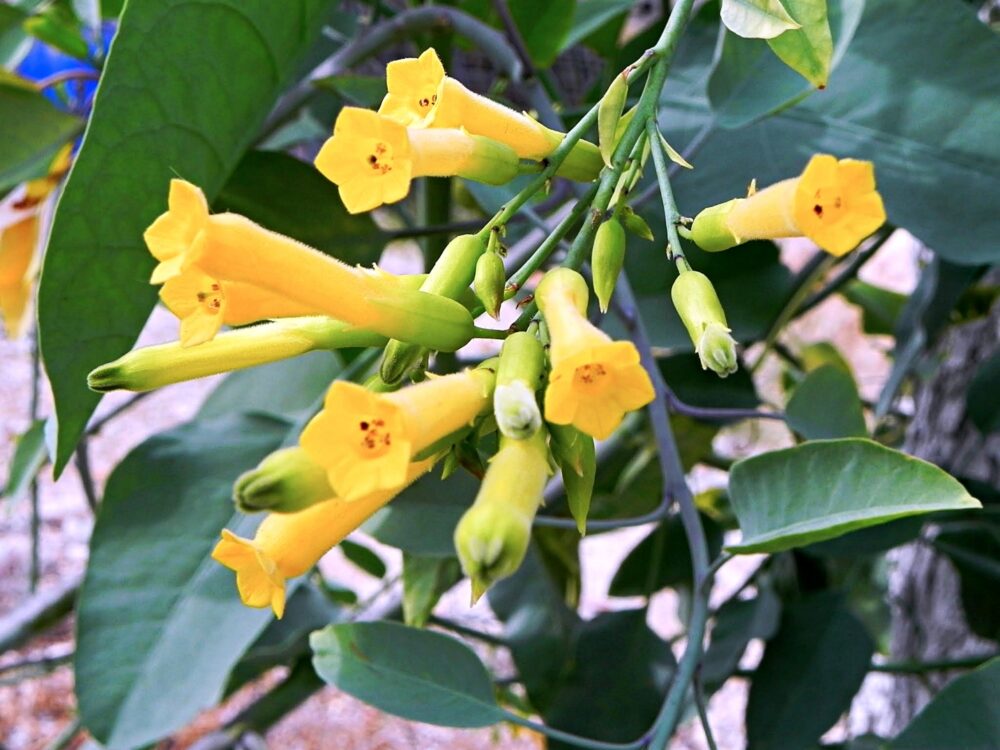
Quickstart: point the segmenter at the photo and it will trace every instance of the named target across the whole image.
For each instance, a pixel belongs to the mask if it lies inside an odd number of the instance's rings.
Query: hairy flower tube
[[[545,419],[549,422],[562,425],[571,424],[581,431],[597,439],[608,438],[620,424],[625,414],[651,402],[655,394],[649,377],[639,361],[639,354],[633,343],[628,341],[614,341],[588,321],[585,313],[589,294],[584,278],[572,269],[560,268],[548,272],[536,291],[535,296],[549,330],[551,370],[545,396]]]
[[[735,372],[738,367],[734,340],[731,335],[723,308],[712,283],[703,273],[688,270],[682,271],[671,287],[671,299],[694,345],[703,369],[710,369],[720,376],[725,377]]]
[[[530,540],[532,523],[543,498],[543,491],[551,470],[545,430],[539,430],[530,438],[523,440],[501,437],[499,450],[490,461],[475,502],[463,515],[455,529],[454,537],[455,547],[464,572],[471,579],[473,604],[495,582],[514,573],[523,561]]]
[[[249,607],[262,608],[270,606],[279,619],[283,616],[286,596],[285,581],[303,574],[316,564],[322,556],[393,498],[406,486],[428,471],[434,460],[425,460],[408,466],[403,483],[393,489],[375,491],[353,502],[337,498],[326,499],[296,513],[271,513],[264,519],[251,541],[226,530],[221,531],[222,538],[212,552],[213,559],[235,572],[238,591],[243,603]]]
[[[881,196],[877,193],[873,162],[850,159],[838,160],[832,155],[818,154],[811,158],[801,176],[782,181],[742,199],[736,199],[704,209],[695,219],[691,231],[692,239],[705,251],[721,251],[751,240],[806,236],[829,253],[838,256],[846,254],[886,222],[886,215]]]
[[[390,62],[386,69],[387,94],[379,109],[379,113],[409,128],[461,128],[475,135],[484,136],[507,145],[521,158],[541,160],[550,155],[562,142],[564,134],[546,127],[526,114],[514,110],[468,90],[463,84],[447,75],[435,49],[429,48],[417,58],[407,58]],[[594,180],[604,165],[598,147],[588,141],[578,141],[556,173],[571,179],[586,181]]]
[[[451,177],[456,176],[495,185],[505,184],[518,175],[519,156],[503,143],[455,128],[436,130],[409,129],[396,121],[372,111],[346,106],[337,117],[332,137],[325,142],[314,162],[318,170],[338,187],[342,201],[350,213],[369,211],[384,204],[398,202],[407,196],[412,179],[425,176]]]
[[[344,381],[334,382],[327,393],[323,408],[307,425],[300,438],[300,444],[314,461],[326,468],[330,484],[338,497],[351,501],[378,490],[389,490],[405,482],[407,467],[422,451],[467,426],[489,405],[495,382],[495,373],[485,366],[435,378],[389,393],[375,393],[361,386]]]
[[[191,183],[176,179],[171,181],[167,212],[154,221],[143,236],[151,252],[160,262],[152,274],[151,283],[161,283],[180,276],[192,268],[217,281],[242,283],[287,299],[289,308],[301,307],[389,337],[420,344],[434,350],[455,351],[471,339],[474,327],[468,310],[454,300],[409,289],[396,277],[375,269],[352,267],[283,235],[272,232],[237,214],[210,215],[203,193]],[[215,304],[211,295],[199,301],[195,290],[195,304]],[[190,295],[192,290],[186,283],[178,293]]]
[[[88,386],[95,391],[105,392],[115,390],[149,391],[171,384],[291,358],[313,350],[384,345],[386,337],[325,317],[289,318],[220,334],[211,341],[190,348],[176,342],[135,349],[112,362],[99,366],[88,375]]]

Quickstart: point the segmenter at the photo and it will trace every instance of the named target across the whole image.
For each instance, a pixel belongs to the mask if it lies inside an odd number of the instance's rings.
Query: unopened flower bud
[[[531,437],[540,428],[542,420],[535,393],[541,383],[544,354],[542,345],[532,332],[519,332],[510,335],[504,342],[499,361],[497,375],[497,383],[494,395],[494,413],[500,433],[510,438],[521,440]]]
[[[681,273],[672,286],[671,295],[675,307],[686,328],[700,358],[703,369],[711,369],[723,378],[737,370],[735,347],[721,303],[710,280],[702,273],[688,270]]]
[[[617,143],[616,134],[617,125],[622,115],[628,94],[627,71],[623,71],[620,75],[616,75],[600,102],[598,109],[598,131],[600,152],[605,165],[611,167],[611,159]]]
[[[475,267],[475,274],[473,282],[473,289],[477,297],[483,304],[486,312],[495,319],[499,318],[500,306],[503,300],[506,277],[503,261],[497,253],[487,252],[479,257]]]
[[[530,539],[532,521],[542,500],[543,490],[550,471],[545,432],[540,429],[532,438],[525,440],[501,439],[500,449],[491,461],[473,506],[467,510],[457,525],[454,538],[456,550],[464,572],[472,579],[473,603],[496,581],[514,573],[523,561]]]
[[[286,513],[298,512],[314,504],[333,497],[335,493],[328,481],[325,468],[312,460],[304,450],[298,447],[280,449],[266,457],[256,468],[241,475],[234,484],[234,500],[240,512],[249,513],[268,511]]]
[[[626,243],[625,230],[618,218],[614,216],[598,226],[595,236],[591,261],[594,289],[602,312],[606,313],[624,262]]]

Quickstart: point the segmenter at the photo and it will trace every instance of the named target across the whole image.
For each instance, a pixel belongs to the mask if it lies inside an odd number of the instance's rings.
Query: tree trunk
[[[965,396],[979,365],[1000,348],[1000,304],[995,304],[989,316],[949,329],[936,346],[933,359],[940,363],[931,378],[919,384],[915,396],[915,414],[906,436],[905,451],[929,461],[955,475],[1000,485],[1000,434],[985,436],[968,419]],[[963,612],[957,574],[951,563],[925,542],[915,542],[889,553],[889,601],[891,612],[891,654],[894,661],[938,661],[992,652],[997,644],[979,638],[968,629]],[[888,738],[898,733],[948,681],[961,673],[931,672],[918,675],[873,675],[855,705],[851,723],[852,733],[871,731]]]

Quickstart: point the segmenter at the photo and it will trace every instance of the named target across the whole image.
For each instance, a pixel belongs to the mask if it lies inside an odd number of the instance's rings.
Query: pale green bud
[[[711,369],[723,378],[737,370],[735,343],[731,336],[723,308],[712,283],[703,273],[688,270],[681,273],[672,286],[671,295],[675,307],[686,328],[700,358],[703,369]]]
[[[495,319],[499,319],[500,306],[503,301],[506,276],[502,258],[495,252],[486,252],[480,256],[475,266],[475,274],[473,282],[473,290],[489,315]]]
[[[325,468],[314,462],[301,447],[293,447],[279,450],[267,456],[256,468],[241,475],[234,484],[234,500],[240,512],[249,513],[265,511],[284,513],[298,512],[314,504],[334,497],[335,493],[329,483]]]
[[[621,220],[624,227],[627,231],[643,239],[651,241],[654,239],[654,234],[646,221],[631,208],[626,206],[621,212]]]
[[[618,218],[613,216],[598,227],[595,236],[591,261],[594,289],[602,312],[607,312],[618,278],[624,263],[626,243],[625,230]]]
[[[628,93],[627,70],[615,77],[601,101],[598,108],[598,124],[599,146],[602,158],[605,164],[610,167],[613,153],[617,144],[616,131],[618,123],[622,116]]]

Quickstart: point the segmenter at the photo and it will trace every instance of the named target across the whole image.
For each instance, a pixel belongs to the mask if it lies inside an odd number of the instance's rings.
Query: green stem
[[[506,339],[510,332],[509,330],[484,328],[478,326],[474,326],[474,338],[501,340]]]
[[[647,132],[651,143],[651,151],[664,210],[664,216],[668,240],[667,251],[668,259],[682,259],[686,263],[677,228],[680,217],[673,194],[670,181],[666,155],[660,137],[660,133],[655,117],[650,117],[646,123]]]
[[[559,730],[531,720],[507,710],[500,708],[507,722],[524,727],[553,739],[570,744],[585,750],[638,750],[645,746],[645,737],[629,743],[618,743],[595,740]]]
[[[692,687],[695,703],[704,734],[709,750],[717,750],[708,715],[704,693],[699,679],[695,679]]]

